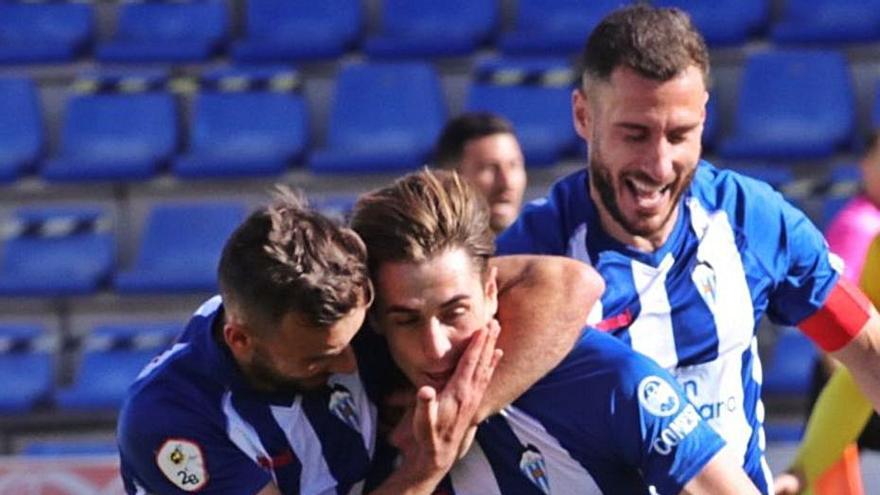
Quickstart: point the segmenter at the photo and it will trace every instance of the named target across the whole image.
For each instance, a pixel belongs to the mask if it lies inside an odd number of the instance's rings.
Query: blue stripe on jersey
[[[494,415],[482,423],[477,431],[476,438],[483,450],[491,466],[501,493],[524,495],[546,495],[549,491],[546,468],[543,464],[541,454],[538,452],[531,456],[526,451],[531,447],[523,445],[502,416]],[[513,470],[513,466],[520,466],[524,455],[534,459],[530,462],[522,465],[524,469]]]
[[[232,394],[231,398],[233,406],[240,416],[249,424],[253,426],[262,444],[270,458],[266,460],[273,470],[276,483],[281,493],[298,493],[300,488],[299,481],[303,466],[290,445],[284,432],[279,426],[271,411],[268,403],[264,401],[257,402],[248,398],[245,393]]]
[[[320,390],[303,395],[302,408],[321,443],[324,456],[331,473],[338,483],[336,492],[342,495],[346,495],[353,485],[366,477],[369,469],[370,457],[364,445],[364,440],[360,433],[334,414],[330,413],[332,390],[328,387],[324,387]]]
[[[763,433],[763,418],[757,418],[756,407],[746,407],[744,411],[748,423],[754,427],[748,442],[743,468],[762,493],[769,493],[768,481],[763,470],[762,463],[765,447],[760,440]],[[761,386],[753,377],[754,366],[759,365],[755,360],[751,348],[742,353],[742,378],[745,404],[755,404],[760,400]]]

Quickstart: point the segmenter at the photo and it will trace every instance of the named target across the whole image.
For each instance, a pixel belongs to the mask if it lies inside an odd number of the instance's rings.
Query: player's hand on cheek
[[[795,473],[787,472],[782,472],[774,480],[774,495],[796,495],[802,492],[806,487],[802,477]]]

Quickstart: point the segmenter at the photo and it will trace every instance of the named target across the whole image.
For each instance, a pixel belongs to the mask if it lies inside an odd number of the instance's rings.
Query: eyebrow
[[[646,125],[626,122],[615,123],[616,127],[637,131],[647,131],[650,127]],[[697,128],[699,125],[699,123],[692,124],[688,124],[679,126],[674,128],[670,130],[670,132],[677,133],[682,133],[690,131]]]
[[[418,313],[417,309],[412,308],[401,305],[391,305],[384,312],[385,314],[400,313],[408,314],[413,313]],[[470,296],[466,294],[458,294],[440,305],[441,308],[452,306],[464,300],[470,299]]]

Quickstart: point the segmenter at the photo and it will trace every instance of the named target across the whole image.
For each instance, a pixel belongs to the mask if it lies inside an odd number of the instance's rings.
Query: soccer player
[[[877,408],[880,403],[880,318],[858,289],[840,277],[822,235],[803,214],[765,184],[714,166],[700,159],[710,61],[704,41],[684,12],[640,4],[619,9],[606,16],[590,34],[580,59],[583,80],[572,93],[573,124],[589,150],[587,168],[560,179],[546,197],[526,205],[518,219],[498,240],[499,254],[534,253],[565,255],[591,263],[602,275],[608,286],[589,321],[672,372],[702,415],[727,440],[728,446],[761,491],[771,493],[772,480],[764,458],[763,407],[760,398],[762,377],[755,336],[757,323],[765,313],[775,323],[797,326],[847,367]]]
[[[128,493],[285,494],[355,493],[377,486],[367,477],[376,448],[376,411],[371,390],[385,369],[379,355],[355,353],[349,344],[361,326],[373,293],[366,267],[367,253],[355,233],[308,209],[298,196],[282,192],[274,204],[253,213],[226,242],[219,266],[220,295],[209,300],[197,310],[178,342],[148,365],[131,388],[119,415],[118,436],[123,480]],[[587,310],[567,309],[558,293],[573,290],[582,297],[597,298],[602,286],[598,276],[583,264],[523,259],[495,263],[510,286],[498,318],[504,326],[500,341],[509,338],[509,361],[487,393],[483,394],[498,360],[494,342],[499,331],[490,324],[476,333],[444,389],[423,388],[418,391],[416,412],[408,424],[416,441],[409,443],[401,466],[374,492],[397,494],[431,493],[456,457],[462,440],[475,421],[509,401],[559,362],[578,334]],[[515,323],[526,320],[521,310],[536,324],[550,326],[547,331]],[[520,345],[527,351],[539,345],[546,352],[526,359]]]
[[[758,493],[736,461],[722,452],[723,440],[706,424],[670,374],[609,335],[589,329],[561,364],[510,405],[480,425],[476,434],[477,443],[454,468],[442,487],[449,494],[562,494],[580,493],[638,494],[740,494]],[[392,356],[412,385],[442,389],[461,358],[471,335],[495,315],[498,292],[495,269],[487,264],[494,251],[494,236],[489,226],[487,206],[464,179],[452,172],[427,170],[405,176],[390,186],[362,196],[355,206],[350,224],[368,246],[370,272],[376,287],[376,305],[371,309],[375,326],[386,337]],[[394,438],[405,445],[405,431]],[[534,357],[544,349],[534,349]]]
[[[438,167],[457,171],[462,176],[471,181],[487,200],[490,208],[490,225],[496,233],[501,232],[514,221],[519,212],[527,182],[527,177],[523,154],[511,124],[501,116],[486,112],[473,112],[463,114],[447,122],[435,146],[435,163]]]

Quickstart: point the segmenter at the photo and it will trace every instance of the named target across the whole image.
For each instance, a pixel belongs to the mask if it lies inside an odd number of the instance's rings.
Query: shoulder
[[[769,202],[775,203],[781,199],[781,195],[765,182],[744,175],[733,170],[718,168],[706,161],[701,161],[697,167],[691,189],[692,195],[701,201],[706,206],[713,210],[718,209],[733,209],[738,206],[746,205],[755,206]]]

